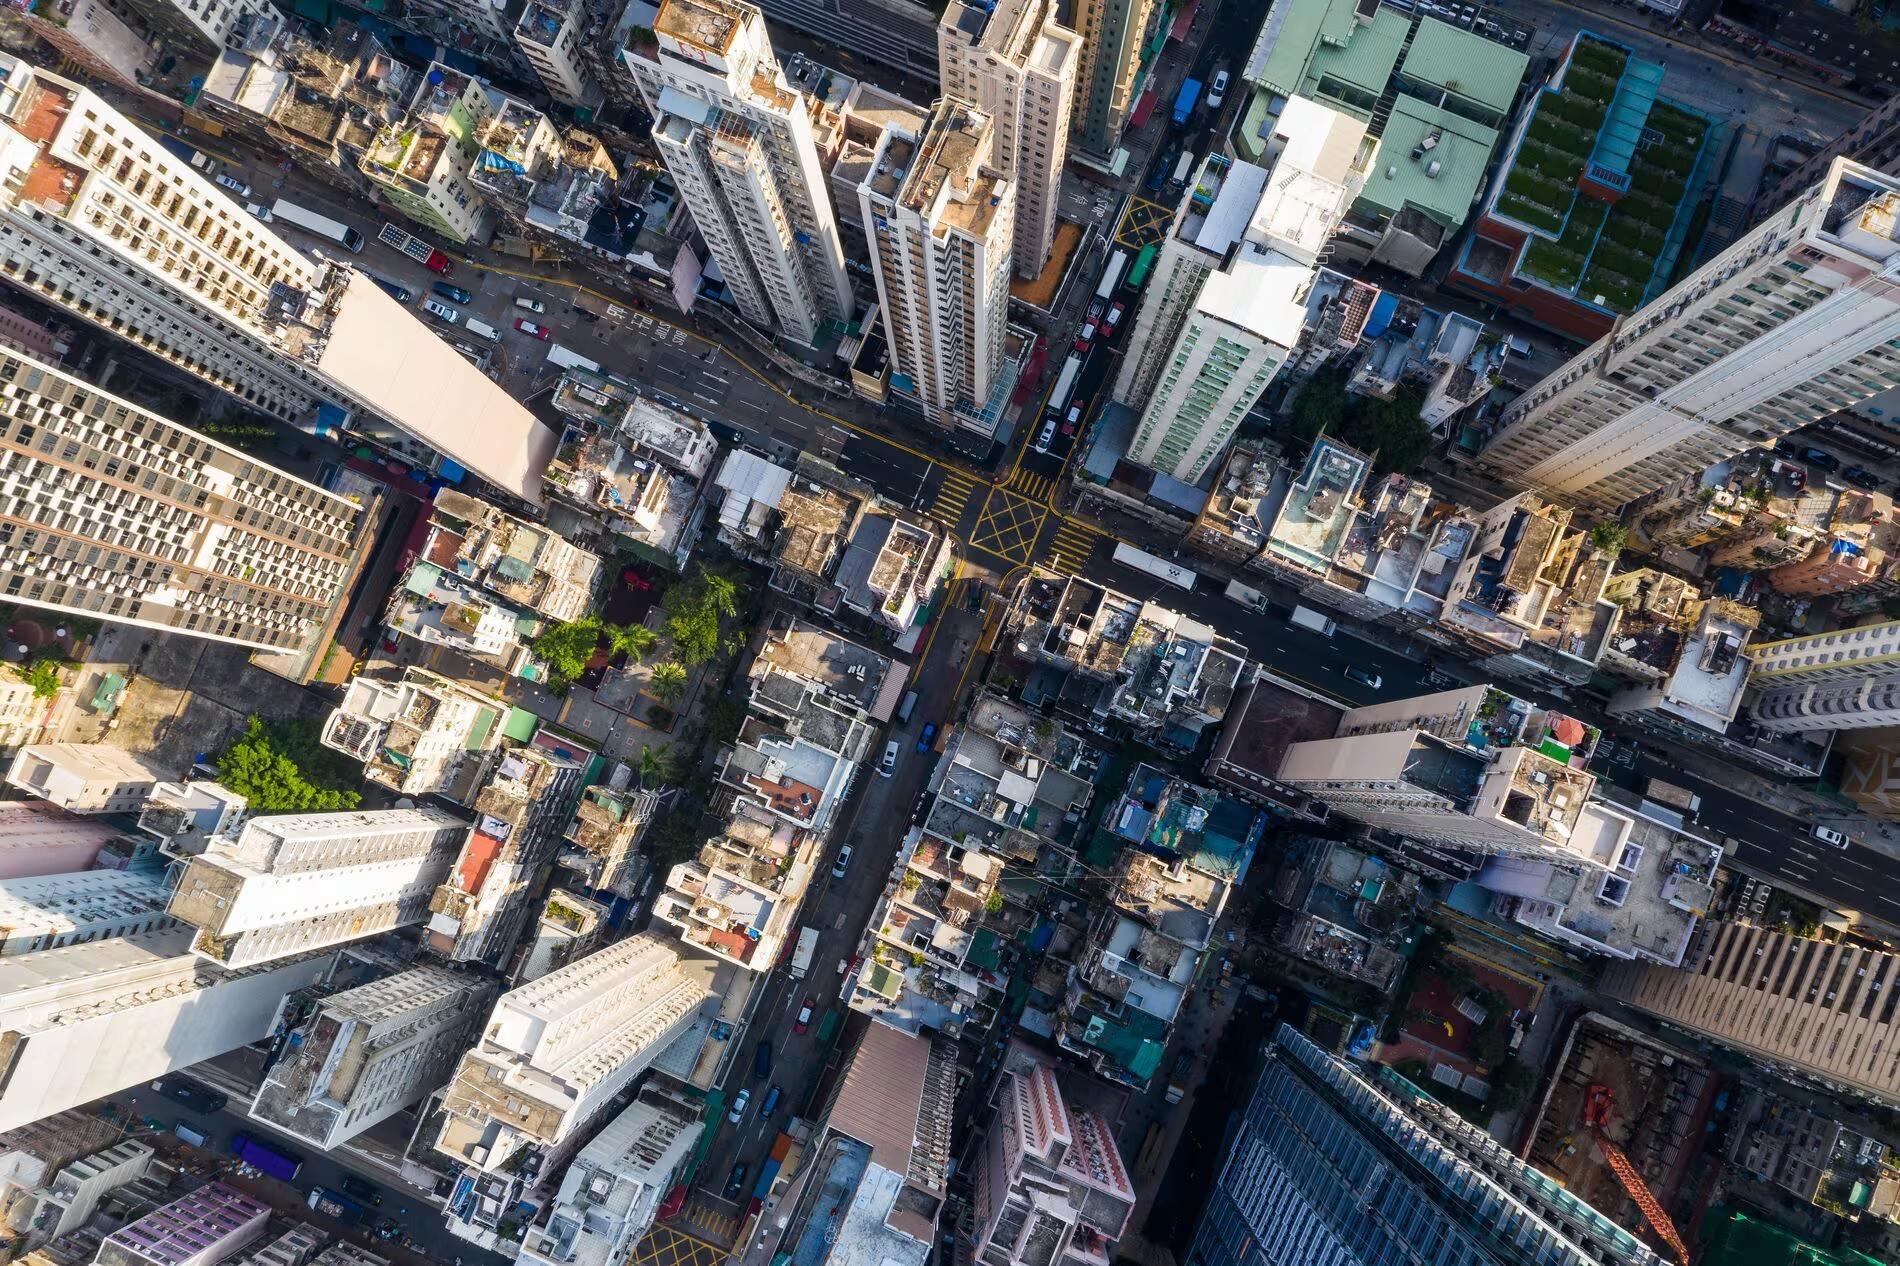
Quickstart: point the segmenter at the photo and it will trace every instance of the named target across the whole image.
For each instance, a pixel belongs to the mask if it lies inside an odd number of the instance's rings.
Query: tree
[[[602,635],[602,624],[597,616],[589,615],[576,620],[555,624],[544,630],[529,644],[532,653],[547,666],[550,689],[563,690],[582,675],[598,646]]]
[[[643,625],[607,625],[606,630],[611,651],[617,654],[624,653],[633,659],[644,661],[659,644],[659,635],[653,630]]]
[[[648,692],[661,703],[669,706],[677,702],[686,691],[688,678],[687,669],[676,661],[666,661],[652,668],[647,685]]]
[[[691,668],[710,660],[721,648],[724,621],[736,618],[742,604],[744,580],[737,574],[700,565],[691,578],[675,585],[662,601],[667,617],[667,633],[674,645],[676,656],[682,665]]]
[[[1512,1057],[1499,1065],[1491,1073],[1489,1103],[1495,1111],[1509,1112],[1521,1105],[1536,1084],[1536,1072]]]
[[[1627,527],[1613,522],[1605,521],[1595,524],[1589,531],[1589,542],[1599,551],[1609,556],[1614,557],[1622,552],[1626,544],[1629,533]]]
[[[293,754],[305,749],[308,738],[301,726],[286,722],[268,726],[256,716],[249,719],[243,733],[225,749],[216,762],[219,781],[232,791],[247,797],[251,811],[268,813],[294,811],[331,812],[356,808],[360,803],[360,793],[350,788],[313,782]],[[312,768],[319,768],[327,762],[312,761]]]
[[[678,781],[678,759],[671,745],[652,745],[643,749],[640,756],[638,771],[641,784],[648,787],[671,784]]]
[[[1343,369],[1322,371],[1311,378],[1293,401],[1290,411],[1293,432],[1309,442],[1323,433],[1374,457],[1379,469],[1409,475],[1431,451],[1432,433],[1419,416],[1424,399],[1423,389],[1412,385],[1401,387],[1392,400],[1353,395],[1346,390],[1347,376]]]
[[[33,655],[26,663],[13,665],[15,673],[32,689],[33,698],[46,699],[56,695],[62,683],[60,670],[64,662],[56,652],[51,654],[41,652]]]

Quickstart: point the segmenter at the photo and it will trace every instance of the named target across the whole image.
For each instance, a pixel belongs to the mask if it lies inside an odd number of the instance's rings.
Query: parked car
[[[1224,95],[1229,85],[1229,74],[1225,69],[1215,75],[1206,99],[1206,103],[1209,109],[1218,109],[1224,101]]]
[[[723,1191],[724,1198],[735,1199],[744,1187],[748,1172],[748,1165],[744,1162],[737,1162],[731,1169]]]
[[[761,1040],[755,1049],[754,1074],[755,1078],[763,1079],[770,1073],[772,1064],[772,1048],[769,1040]]]
[[[1843,849],[1847,847],[1849,842],[1846,836],[1842,832],[1824,825],[1817,825],[1812,828],[1812,833],[1815,838],[1834,847]]]
[[[795,1020],[794,1031],[795,1035],[802,1035],[808,1032],[815,1007],[815,999],[808,995],[804,1000]]]
[[[539,314],[545,313],[545,306],[541,301],[526,297],[517,297],[514,301],[515,306],[524,310]]]
[[[550,337],[550,330],[523,319],[518,319],[513,322],[515,330],[546,342]]]
[[[924,727],[917,742],[916,751],[920,754],[927,753],[931,748],[938,729],[936,722],[928,722]]]
[[[1117,302],[1112,304],[1103,321],[1103,328],[1110,331],[1114,330],[1125,311],[1125,303]]]
[[[734,1100],[728,1118],[731,1123],[738,1124],[742,1122],[750,1103],[750,1087],[742,1088]]]
[[[1799,460],[1812,467],[1831,472],[1838,470],[1840,465],[1839,459],[1823,450],[1809,446],[1803,448],[1798,456]]]
[[[457,320],[458,316],[457,310],[432,298],[425,298],[421,305],[422,309],[431,315],[451,324]]]
[[[273,216],[270,208],[256,203],[246,203],[246,212],[266,224],[272,222]]]
[[[1880,485],[1880,478],[1872,472],[1858,466],[1850,466],[1841,471],[1841,476],[1845,481],[1865,490],[1876,490]]]
[[[782,1090],[780,1086],[772,1085],[761,1105],[761,1117],[768,1120],[772,1117],[782,1097]]]
[[[1349,665],[1343,671],[1348,678],[1371,689],[1379,689],[1382,685],[1382,676],[1355,665]]]
[[[213,178],[215,184],[244,198],[249,198],[252,189],[246,182],[227,174],[220,173]]]
[[[340,1187],[344,1193],[374,1205],[381,1205],[383,1198],[381,1190],[375,1185],[353,1174],[345,1174],[340,1181]]]
[[[447,282],[433,283],[432,289],[435,293],[455,302],[465,304],[471,303],[473,298],[471,292],[464,288]]]
[[[888,778],[893,775],[900,751],[900,743],[894,739],[887,742],[886,748],[878,766],[878,775]]]
[[[834,879],[843,879],[849,866],[853,850],[851,845],[845,844],[840,847],[831,873]]]

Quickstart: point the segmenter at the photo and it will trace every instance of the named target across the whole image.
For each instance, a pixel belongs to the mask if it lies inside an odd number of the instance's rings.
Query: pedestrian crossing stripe
[[[1018,471],[1010,486],[1033,499],[1039,499],[1048,495],[1055,485],[1055,478],[1026,471]]]
[[[1096,543],[1102,536],[1100,532],[1065,521],[1059,526],[1051,539],[1052,554],[1058,570],[1073,574],[1078,573],[1094,551]]]
[[[954,529],[966,511],[971,494],[979,484],[975,478],[960,470],[946,469],[932,504],[932,514]]]

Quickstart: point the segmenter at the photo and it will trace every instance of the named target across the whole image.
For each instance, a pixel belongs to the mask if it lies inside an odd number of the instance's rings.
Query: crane
[[[1620,1147],[1609,1138],[1606,1129],[1614,1103],[1614,1093],[1610,1087],[1596,1082],[1588,1088],[1582,1113],[1582,1124],[1588,1128],[1614,1175],[1634,1202],[1654,1233],[1659,1237],[1681,1266],[1689,1266],[1690,1255],[1669,1217]]]

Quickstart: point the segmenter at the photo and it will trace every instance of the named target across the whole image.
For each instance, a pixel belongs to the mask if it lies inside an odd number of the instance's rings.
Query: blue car
[[[937,731],[937,726],[934,722],[925,724],[916,746],[917,753],[922,754],[927,753],[930,749]]]

